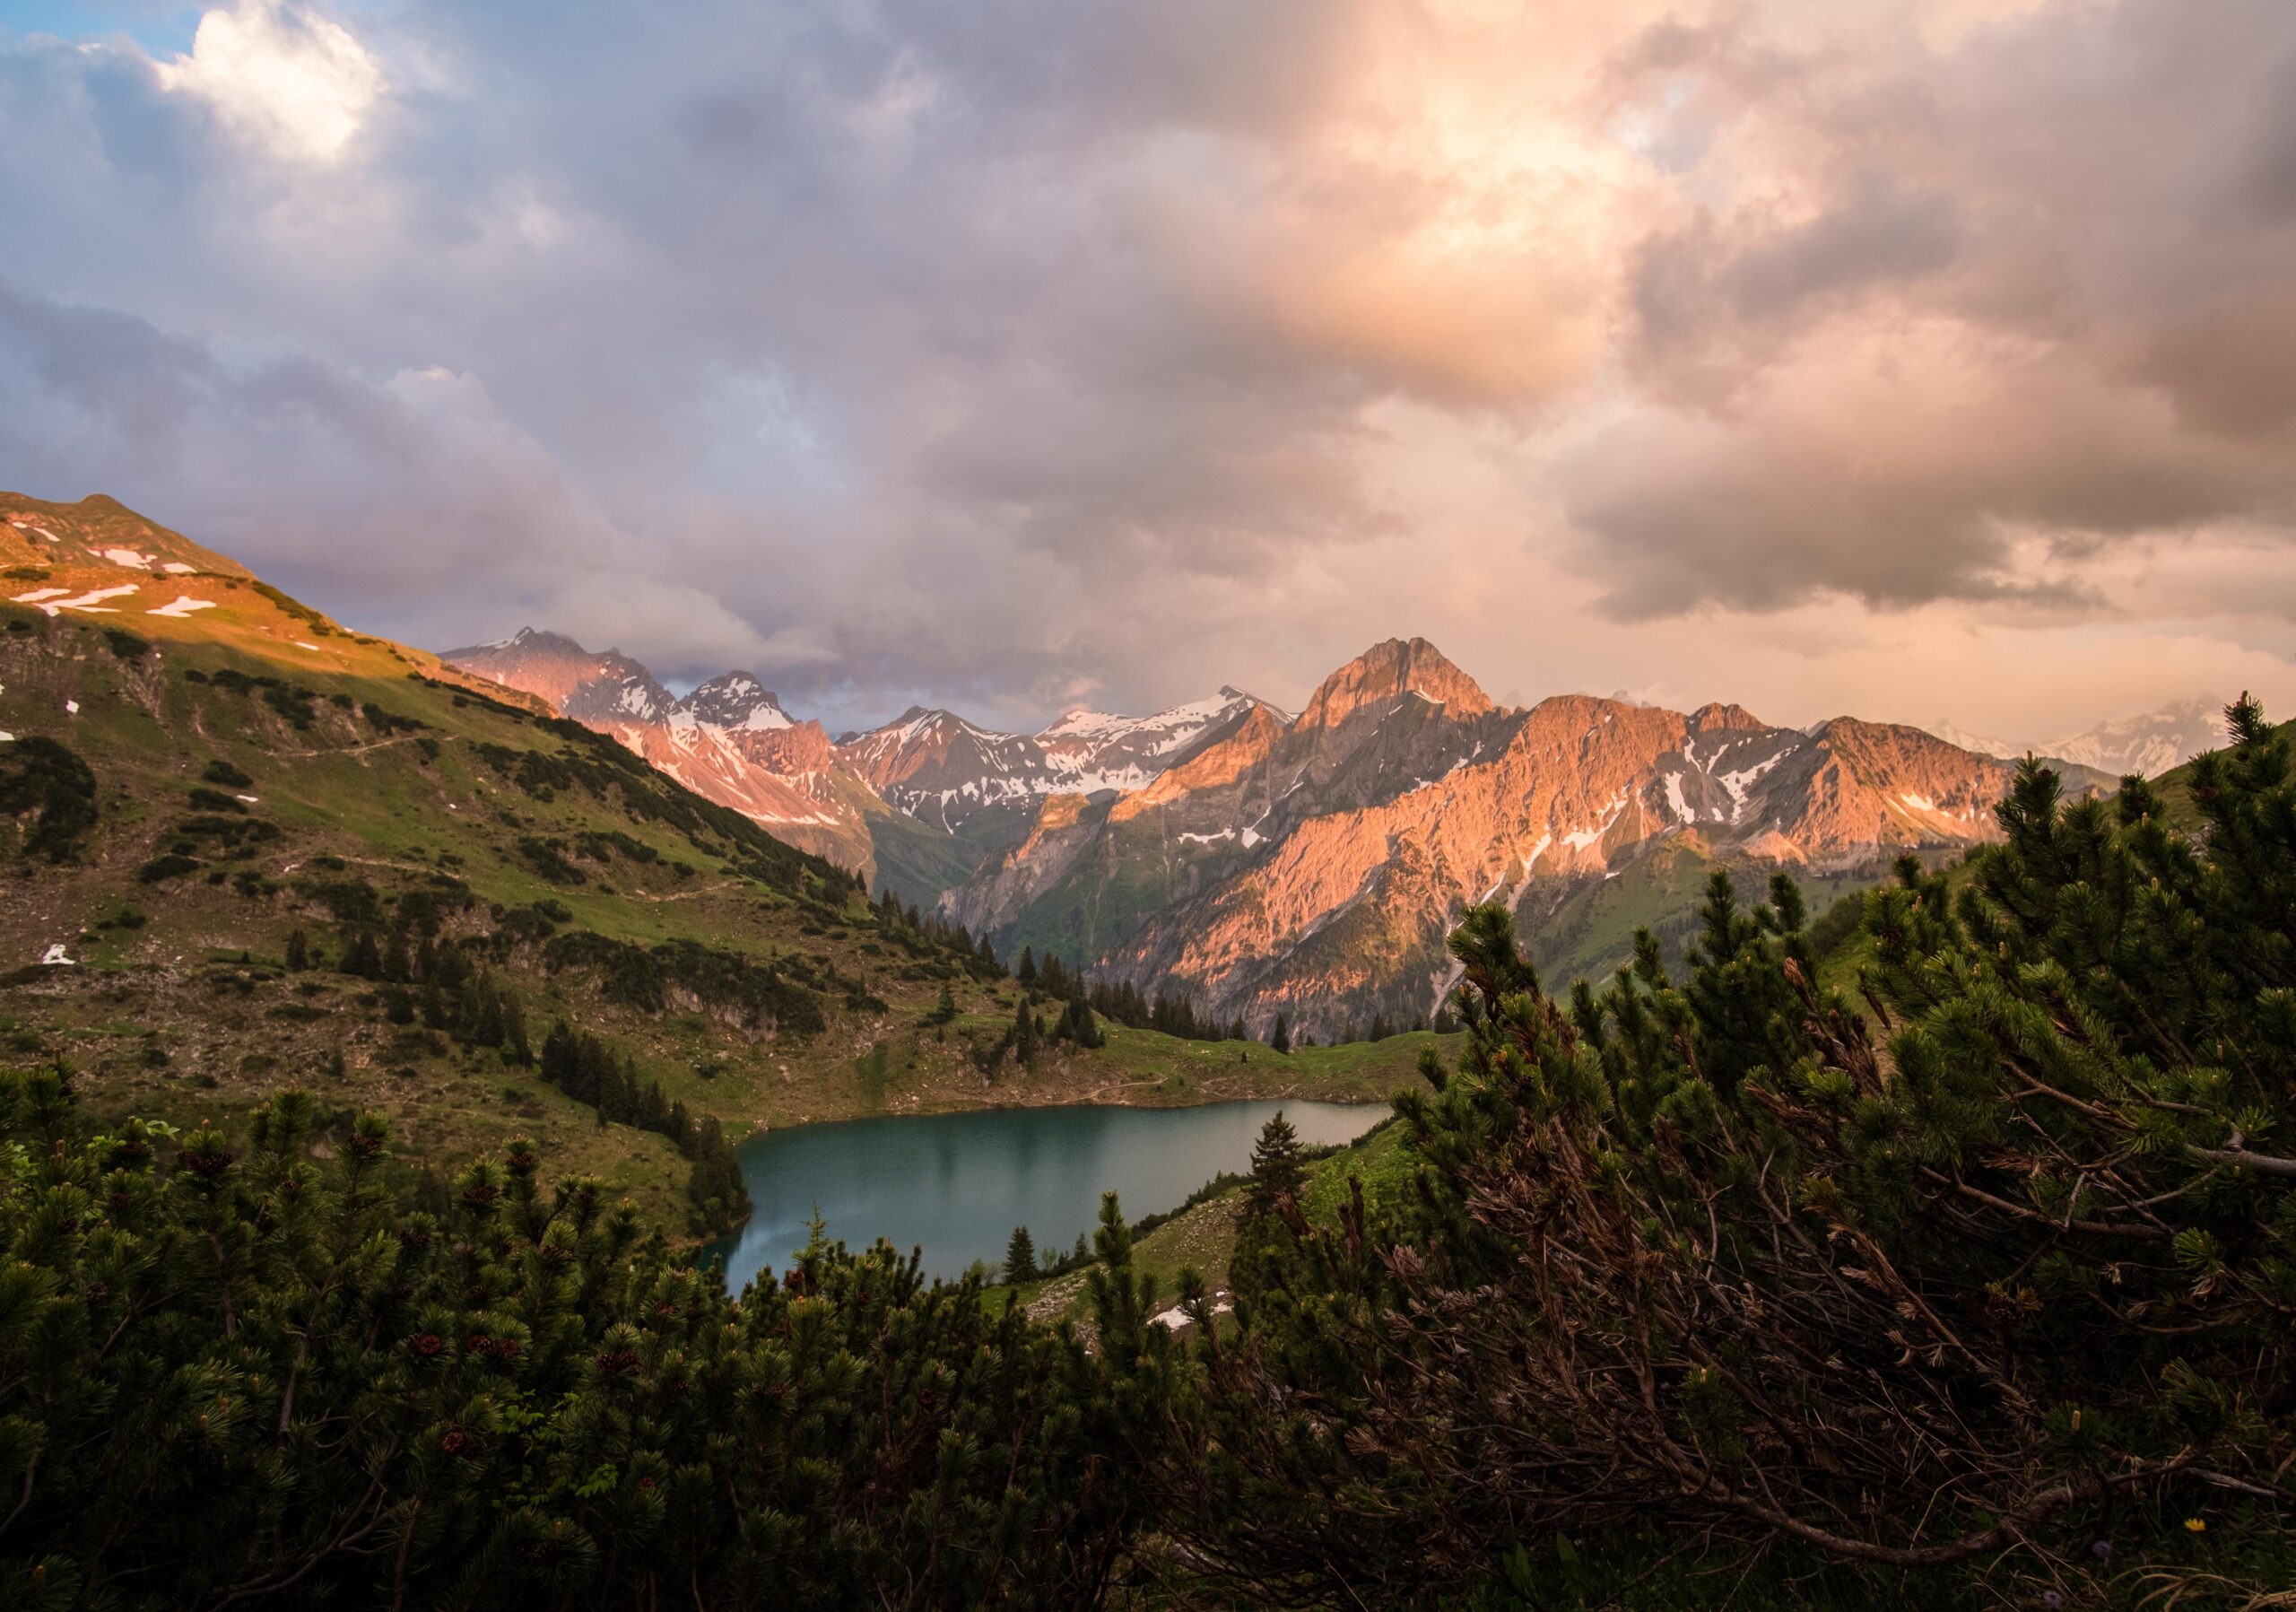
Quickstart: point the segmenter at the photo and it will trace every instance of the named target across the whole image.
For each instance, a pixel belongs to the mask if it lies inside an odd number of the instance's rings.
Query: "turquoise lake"
[[[1306,1143],[1332,1144],[1353,1140],[1391,1111],[1386,1104],[1253,1101],[1164,1110],[1101,1106],[1012,1109],[808,1125],[768,1132],[744,1144],[738,1154],[755,1213],[742,1232],[710,1247],[725,1258],[728,1286],[735,1290],[763,1268],[782,1269],[806,1240],[808,1222],[818,1210],[830,1237],[858,1249],[883,1236],[903,1252],[921,1248],[926,1273],[954,1278],[976,1260],[1001,1264],[1013,1227],[1027,1224],[1041,1255],[1064,1250],[1096,1225],[1100,1193],[1116,1190],[1129,1218],[1173,1209],[1213,1175],[1248,1168],[1252,1146],[1266,1120],[1281,1109]]]

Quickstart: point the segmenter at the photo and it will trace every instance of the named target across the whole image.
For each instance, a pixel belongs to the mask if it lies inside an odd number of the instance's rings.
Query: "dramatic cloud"
[[[1424,632],[1509,697],[1619,687],[1739,697],[1796,720],[1840,709],[2031,735],[2239,681],[2296,698],[2296,12],[2280,0],[1513,0],[700,4],[665,18],[599,4],[236,2],[172,40],[138,40],[143,7],[85,5],[87,39],[0,35],[0,484],[53,497],[109,490],[361,623],[437,645],[546,622],[690,677],[742,662],[833,723],[869,721],[918,698],[1022,722],[1073,700],[1142,706],[1234,681],[1289,700],[1371,637]]]
[[[366,110],[385,88],[382,75],[358,40],[341,25],[307,12],[287,12],[273,0],[244,0],[238,10],[207,12],[198,25],[192,52],[155,68],[161,87],[205,100],[223,122],[286,157],[324,161],[337,158],[358,130]]]

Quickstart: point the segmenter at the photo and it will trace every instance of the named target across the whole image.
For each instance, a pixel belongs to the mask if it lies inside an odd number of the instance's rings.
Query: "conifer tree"
[[[1054,1031],[1055,1039],[1066,1040],[1084,1050],[1097,1049],[1106,1045],[1106,1037],[1095,1021],[1091,1007],[1080,997],[1068,1001]]]
[[[378,976],[393,984],[407,984],[413,979],[406,945],[406,934],[403,926],[394,924],[383,950]]]
[[[934,1007],[927,1012],[925,1022],[929,1024],[944,1024],[952,1021],[958,1015],[958,1006],[951,983],[944,980],[942,983]]]
[[[1039,1273],[1033,1242],[1026,1225],[1015,1226],[1009,1242],[1004,1267],[1006,1284],[1016,1285],[1036,1280]]]
[[[1248,1213],[1273,1215],[1282,1199],[1297,1198],[1304,1180],[1305,1166],[1297,1131],[1280,1111],[1269,1118],[1255,1145],[1247,1193]]]
[[[1280,1054],[1287,1054],[1292,1050],[1292,1041],[1287,1015],[1279,1012],[1269,1043],[1273,1050]]]
[[[340,967],[343,973],[354,978],[371,979],[379,977],[382,972],[382,960],[373,933],[364,928],[358,931],[344,954]]]

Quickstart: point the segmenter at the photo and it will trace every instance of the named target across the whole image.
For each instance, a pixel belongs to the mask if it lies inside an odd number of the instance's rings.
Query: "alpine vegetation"
[[[1741,1594],[1777,1606],[2267,1604],[2296,1571],[2292,1320],[2296,1311],[2296,797],[2288,743],[2246,699],[2229,710],[2231,743],[2162,780],[2077,802],[2030,761],[1996,811],[2002,839],[1944,873],[1909,857],[1832,972],[1822,969],[1791,878],[1749,906],[1718,876],[1679,973],[1648,936],[1612,979],[1547,993],[1499,906],[1472,909],[1451,937],[1465,1050],[1395,1101],[1399,1124],[1327,1160],[1271,1122],[1239,1193],[1228,1299],[1190,1268],[1167,1295],[1111,1195],[1073,1315],[1035,1320],[1019,1294],[921,1279],[915,1258],[812,1240],[784,1272],[728,1293],[720,1276],[517,1139],[444,1183],[408,1181],[375,1115],[321,1133],[309,1092],[289,1085],[231,1141],[221,1128],[91,1121],[61,1067],[21,1068],[1,1082],[0,1594],[22,1608],[235,1606],[1673,1607]],[[1018,1228],[1004,1274],[1027,1282],[1039,1257]]]

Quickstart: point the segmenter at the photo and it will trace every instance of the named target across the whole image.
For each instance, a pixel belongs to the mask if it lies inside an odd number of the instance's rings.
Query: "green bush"
[[[153,885],[196,870],[203,865],[190,856],[170,852],[147,861],[137,868],[135,876],[142,883]]]
[[[2028,762],[1998,813],[2006,842],[1976,854],[1958,885],[1910,858],[1863,906],[1876,958],[1852,1000],[1818,987],[1799,890],[1783,874],[1751,909],[1716,875],[1683,980],[1671,979],[1649,935],[1614,980],[1550,998],[1520,954],[1504,906],[1472,909],[1452,941],[1470,1043],[1455,1068],[1427,1060],[1439,1093],[1398,1099],[1413,1168],[1409,1191],[1370,1211],[1358,1190],[1330,1226],[1271,1216],[1234,1261],[1241,1338],[1209,1353],[1210,1389],[1169,1445],[1161,1524],[1181,1547],[1280,1603],[1405,1605],[1493,1592],[1492,1564],[1527,1547],[1537,1567],[1562,1539],[1599,1582],[1561,1587],[1587,1605],[1637,1585],[1648,1529],[1693,1540],[1705,1562],[1862,1584],[1842,1601],[2103,1605],[2143,1568],[2157,1591],[2214,1582],[2236,1604],[2296,1571],[2283,1525],[2296,1443],[2286,1354],[2296,1275],[2296,795],[2287,745],[2247,701],[2230,712],[2235,745],[2190,765],[2198,833],[2181,832],[2164,797],[2133,779],[2115,802],[2065,802],[2055,773]]]
[[[71,859],[98,819],[97,784],[91,770],[68,745],[51,738],[35,734],[0,746],[0,815],[32,816],[22,842],[22,853],[57,864]]]
[[[697,1606],[1100,1607],[1145,1497],[1125,1476],[1143,1419],[1128,1373],[1110,1372],[1077,1338],[985,1307],[977,1281],[927,1285],[912,1258],[813,1242],[787,1271],[730,1301],[716,1276],[677,1262],[591,1179],[548,1181],[526,1142],[424,1191],[435,1212],[408,1207],[393,1186],[384,1121],[367,1114],[339,1127],[327,1168],[311,1161],[312,1098],[282,1092],[255,1117],[245,1144],[136,1123],[90,1137],[50,1072],[0,1082],[0,1126],[27,1143],[0,1185],[0,1469],[12,1510],[0,1542],[0,1601],[13,1607],[283,1605],[560,1607],[653,1605],[667,1585]]]

